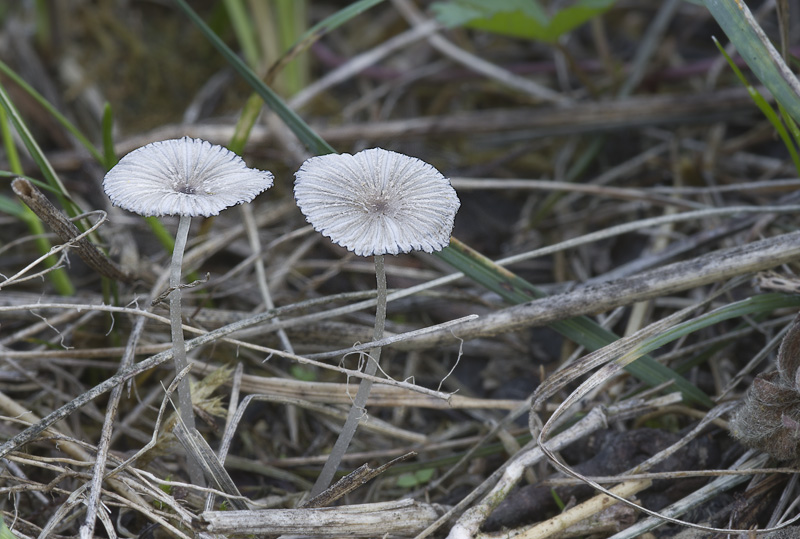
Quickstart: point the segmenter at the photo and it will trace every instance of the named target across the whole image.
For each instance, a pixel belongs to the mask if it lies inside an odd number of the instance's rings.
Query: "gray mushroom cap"
[[[440,250],[449,244],[455,216],[460,202],[448,179],[428,163],[409,156],[375,147],[355,154],[332,154],[308,158],[296,173],[294,192],[299,207],[313,227],[336,243],[361,256],[404,253],[413,250],[432,252]]]
[[[127,210],[146,216],[182,215],[187,216],[208,216],[217,215],[225,208],[241,203],[250,201],[273,184],[273,176],[270,172],[248,168],[242,158],[228,149],[203,140],[185,137],[147,144],[125,155],[106,175],[103,182],[103,188],[113,204]]]

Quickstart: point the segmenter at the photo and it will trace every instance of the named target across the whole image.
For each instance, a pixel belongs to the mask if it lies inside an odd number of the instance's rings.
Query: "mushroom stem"
[[[182,262],[191,221],[191,216],[181,215],[176,236],[170,268],[170,314],[173,357],[176,373],[180,373],[188,364],[182,326],[182,311],[181,302],[182,294],[180,286],[181,282]],[[193,412],[190,382],[188,376],[184,376],[180,381],[177,389],[178,397],[178,411],[181,421],[188,432],[193,432],[195,428],[195,421]],[[200,481],[202,486],[203,477],[202,472],[190,456],[188,463],[190,476],[193,483]]]
[[[345,454],[358,426],[359,420],[367,414],[365,408],[372,385],[372,380],[362,379],[345,423],[324,466],[309,495],[313,498],[328,488]],[[387,301],[387,286],[383,255],[374,255],[377,284],[377,304],[373,340],[377,341],[383,338],[385,325]],[[382,348],[376,347],[371,349],[367,357],[368,362],[364,370],[364,374],[374,376],[377,370]]]

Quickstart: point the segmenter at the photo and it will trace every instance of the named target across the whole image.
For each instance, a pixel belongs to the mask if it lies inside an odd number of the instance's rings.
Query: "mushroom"
[[[375,147],[355,154],[331,154],[309,158],[295,174],[294,194],[299,207],[312,227],[333,241],[360,256],[374,256],[377,284],[377,301],[374,340],[382,339],[386,313],[386,280],[383,255],[405,253],[418,249],[430,253],[447,247],[460,202],[448,179],[428,163],[409,156]],[[365,378],[361,382],[346,422],[310,495],[315,496],[327,488],[354,434],[373,382]],[[364,373],[372,377],[377,370],[381,349],[377,346],[371,352]]]
[[[177,374],[188,365],[182,328],[181,305],[181,275],[182,261],[192,217],[197,216],[209,217],[215,215],[227,207],[250,201],[273,184],[273,176],[270,172],[248,168],[242,158],[226,148],[201,140],[185,137],[148,144],[127,154],[104,176],[103,189],[113,204],[127,210],[145,216],[180,215],[170,269],[170,313],[173,356]],[[195,424],[188,378],[183,378],[178,386],[179,416],[190,433]]]

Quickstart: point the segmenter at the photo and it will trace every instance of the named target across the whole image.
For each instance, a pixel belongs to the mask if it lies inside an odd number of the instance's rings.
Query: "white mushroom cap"
[[[330,154],[307,159],[296,173],[294,192],[299,207],[313,227],[336,243],[361,256],[392,254],[417,250],[432,252],[440,250],[449,244],[455,216],[460,204],[459,200],[448,179],[427,162],[395,152],[374,148],[354,154]]]
[[[213,216],[229,206],[250,201],[273,184],[273,176],[270,172],[248,168],[242,158],[226,148],[199,139],[183,138],[150,143],[128,153],[106,174],[103,184],[104,190],[114,204],[124,209],[146,216],[180,215],[191,216]]]

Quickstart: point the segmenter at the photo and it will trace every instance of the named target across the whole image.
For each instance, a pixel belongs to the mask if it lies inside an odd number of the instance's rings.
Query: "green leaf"
[[[290,373],[295,379],[308,382],[313,382],[318,380],[318,378],[315,371],[311,369],[306,366],[298,364],[292,364],[290,368]]]
[[[546,12],[537,0],[497,0],[490,2],[479,0],[451,0],[447,2],[437,2],[431,6],[438,20],[446,26],[463,26],[509,36],[543,41],[553,43],[561,36],[609,9],[616,0],[580,0],[550,16]]]
[[[396,485],[401,488],[415,488],[423,485],[429,482],[433,477],[435,470],[434,468],[426,468],[411,472],[404,473],[398,476],[396,481]]]

